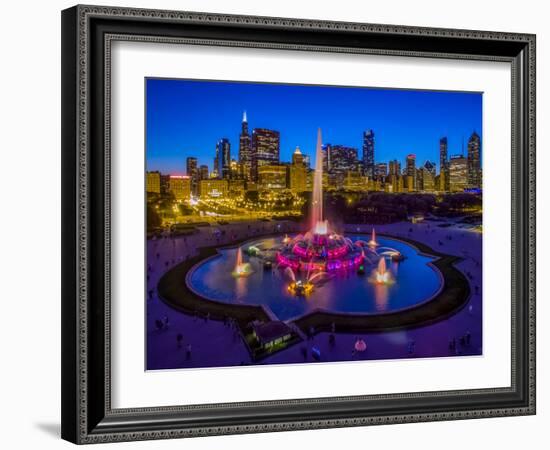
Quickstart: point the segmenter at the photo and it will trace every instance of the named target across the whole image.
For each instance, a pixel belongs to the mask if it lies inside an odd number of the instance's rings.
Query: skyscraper
[[[331,167],[330,162],[331,145],[330,143],[328,144],[322,145],[321,149],[323,173],[328,173]]]
[[[462,155],[455,155],[450,158],[449,165],[449,190],[452,192],[461,192],[468,187],[468,163],[467,158]]]
[[[231,172],[231,166],[230,143],[227,138],[222,138],[217,142],[216,149],[216,162],[217,166],[215,168],[218,178],[229,179]]]
[[[199,180],[205,180],[209,178],[209,170],[207,165],[201,165],[199,168]]]
[[[196,157],[187,157],[186,162],[186,174],[190,177],[191,183],[191,191],[193,194],[197,194],[199,174],[198,171],[198,165]]]
[[[357,148],[340,145],[335,145],[327,144],[329,167],[329,172],[340,172],[353,171],[357,170],[358,162],[358,157],[357,159],[358,152]]]
[[[344,187],[345,176],[348,171],[358,171],[358,152],[357,148],[337,144],[335,145],[329,143],[321,147],[323,173],[326,174],[329,188],[340,189]]]
[[[468,163],[468,183],[469,187],[474,188],[481,188],[481,175],[480,152],[480,139],[479,135],[475,132],[473,132],[468,141],[468,151],[467,155]]]
[[[254,181],[258,181],[258,167],[265,165],[279,164],[280,138],[280,133],[274,130],[259,128],[253,129],[252,138],[251,167],[251,176]]]
[[[301,152],[299,147],[297,146],[292,156],[292,164],[295,165],[300,164],[304,165],[304,156]]]
[[[363,166],[365,174],[369,179],[373,179],[375,175],[374,150],[374,134],[373,130],[363,131]]]
[[[439,191],[449,191],[449,174],[448,151],[448,142],[447,137],[441,137],[440,140],[440,182]]]
[[[429,167],[427,162],[421,169],[422,184],[421,188],[423,191],[430,192],[434,191],[435,187],[435,170],[433,170]],[[435,169],[435,165],[434,168]]]
[[[389,162],[389,175],[391,176],[395,176],[399,177],[401,174],[401,165],[399,161],[397,160],[393,160]]]
[[[435,162],[434,162],[427,160],[424,165],[423,167],[435,177],[436,175],[436,166]]]
[[[247,115],[245,110],[243,116],[241,127],[241,132],[239,142],[239,162],[242,166],[244,176],[246,180],[250,179],[251,173],[251,155],[252,151],[251,146],[251,137],[248,128]]]
[[[375,164],[375,176],[376,180],[380,181],[384,181],[388,174],[388,164],[384,162],[380,163]]]
[[[304,160],[304,156],[300,150],[297,146],[292,158],[292,163],[289,168],[289,188],[294,192],[303,192],[307,190],[307,169]]]
[[[416,189],[416,154],[408,154],[406,160],[406,166],[407,184],[408,191],[412,191]]]

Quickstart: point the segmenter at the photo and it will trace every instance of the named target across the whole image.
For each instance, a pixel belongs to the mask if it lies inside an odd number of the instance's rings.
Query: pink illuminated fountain
[[[328,223],[323,216],[323,156],[321,131],[319,128],[317,139],[315,168],[310,223],[311,228],[309,232],[284,241],[284,246],[277,254],[277,263],[281,266],[304,272],[319,271],[327,272],[342,269],[353,269],[359,266],[364,260],[364,251],[362,247],[353,243],[350,239],[330,231]]]

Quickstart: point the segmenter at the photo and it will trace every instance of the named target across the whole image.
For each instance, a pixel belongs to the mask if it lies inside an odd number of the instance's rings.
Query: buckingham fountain
[[[187,275],[186,282],[189,288],[198,295],[214,301],[236,304],[263,305],[268,308],[282,321],[319,309],[337,312],[371,314],[407,308],[431,298],[442,286],[441,278],[431,263],[433,258],[422,254],[414,247],[405,242],[385,236],[377,236],[373,228],[368,235],[357,233],[346,234],[336,231],[325,217],[323,207],[323,157],[321,130],[317,134],[316,156],[311,209],[307,222],[307,231],[295,235],[289,234],[250,239],[247,243],[234,247],[220,248],[217,255],[195,265]]]
[[[310,230],[304,234],[300,234],[293,238],[286,237],[283,241],[283,246],[277,253],[277,264],[282,267],[306,274],[305,280],[297,280],[293,275],[290,290],[300,294],[308,294],[312,289],[313,279],[323,279],[317,274],[345,270],[364,270],[364,265],[372,265],[379,261],[383,262],[385,257],[394,255],[397,260],[400,254],[397,250],[389,248],[380,249],[373,228],[370,242],[359,240],[354,241],[333,231],[323,214],[323,162],[321,130],[319,128],[317,137],[315,170],[313,184],[312,204],[310,218]],[[377,284],[389,282],[391,278],[389,272],[385,271],[379,276],[373,276]],[[376,270],[386,269],[384,265],[379,265]]]

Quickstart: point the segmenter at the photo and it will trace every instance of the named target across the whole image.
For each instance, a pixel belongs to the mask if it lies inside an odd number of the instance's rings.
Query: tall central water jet
[[[327,234],[328,231],[327,222],[323,220],[323,161],[322,138],[321,130],[319,127],[317,137],[315,169],[313,183],[313,189],[311,213],[311,229],[316,234]]]

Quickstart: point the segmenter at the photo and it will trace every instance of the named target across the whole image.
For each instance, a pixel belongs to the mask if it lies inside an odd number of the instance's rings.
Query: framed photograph
[[[76,6],[62,12],[62,185],[63,189],[62,396],[62,437],[76,443],[88,443],[535,414],[535,35],[88,6]]]

